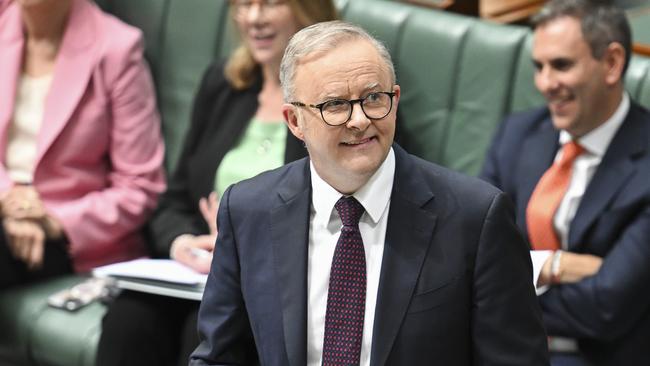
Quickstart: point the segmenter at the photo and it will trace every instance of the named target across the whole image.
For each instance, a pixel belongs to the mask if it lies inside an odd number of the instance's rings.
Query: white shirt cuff
[[[550,250],[534,250],[529,252],[530,254],[533,267],[533,283],[536,289],[536,292],[538,296],[542,294],[548,290],[549,286],[543,286],[539,287],[537,286],[538,280],[542,270],[543,266],[550,256],[552,256],[554,251]]]

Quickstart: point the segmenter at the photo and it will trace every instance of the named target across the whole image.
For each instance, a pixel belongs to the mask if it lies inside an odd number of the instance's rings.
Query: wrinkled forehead
[[[390,90],[393,83],[390,71],[385,61],[371,43],[363,39],[352,39],[339,44],[334,48],[313,52],[302,57],[298,62],[296,67],[295,88],[297,96],[306,98],[339,97],[349,97],[370,90]]]

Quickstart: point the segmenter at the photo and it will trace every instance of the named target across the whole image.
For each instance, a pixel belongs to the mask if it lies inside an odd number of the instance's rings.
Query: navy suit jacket
[[[568,249],[573,252],[594,254],[605,259],[598,273],[577,283],[554,286],[539,298],[547,331],[551,335],[567,336],[577,338],[584,355],[597,365],[650,365],[650,292],[648,288],[650,279],[650,113],[633,102],[629,113],[610,144],[585,193],[569,229]],[[525,212],[529,199],[539,179],[552,163],[559,147],[559,132],[553,127],[549,112],[546,107],[512,116],[504,121],[494,140],[481,176],[506,192],[515,202],[518,226],[526,232]]]
[[[547,365],[546,340],[532,284],[532,271],[527,247],[515,225],[511,206],[504,194],[484,182],[455,173],[410,155],[395,144],[396,167],[374,322],[370,365],[543,365]],[[307,350],[307,263],[311,191],[309,160],[306,158],[230,187],[221,201],[218,217],[219,230],[214,259],[199,314],[199,326],[202,342],[192,356],[191,365],[250,365],[305,366]]]

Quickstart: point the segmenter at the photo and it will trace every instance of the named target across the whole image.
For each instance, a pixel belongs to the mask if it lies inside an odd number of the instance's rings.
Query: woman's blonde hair
[[[232,53],[227,61],[224,72],[226,78],[235,89],[241,90],[250,87],[253,83],[255,79],[256,70],[259,66],[246,46],[242,42]],[[300,26],[305,27],[315,23],[337,19],[337,12],[332,0],[287,0],[287,3],[290,7]]]

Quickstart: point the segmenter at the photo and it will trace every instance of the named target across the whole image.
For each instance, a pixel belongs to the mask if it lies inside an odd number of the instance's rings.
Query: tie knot
[[[586,150],[578,143],[574,139],[564,145],[561,160],[567,162],[571,162],[577,158],[581,154]]]
[[[364,211],[363,207],[354,197],[350,196],[346,197],[344,196],[339,199],[335,205],[335,207],[342,221],[344,226],[357,226],[360,218]]]

